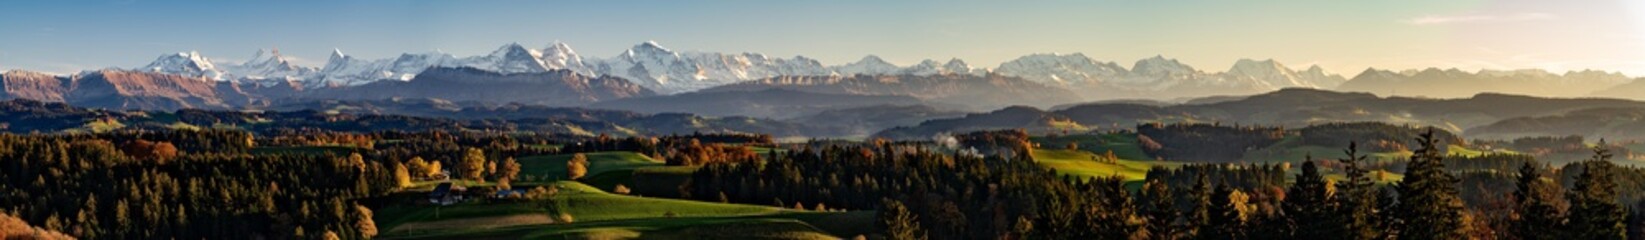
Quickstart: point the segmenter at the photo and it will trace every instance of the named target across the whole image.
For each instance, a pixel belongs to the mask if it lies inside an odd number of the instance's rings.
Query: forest
[[[483,199],[491,192],[520,191],[495,203],[554,201],[565,180],[613,188],[614,193],[818,212],[867,212],[872,225],[858,235],[871,239],[1623,239],[1640,238],[1645,216],[1645,169],[1618,163],[1616,145],[1567,137],[1465,142],[1441,131],[1370,124],[1331,124],[1291,131],[1279,128],[1203,124],[1143,125],[1136,130],[1104,133],[1136,136],[1134,142],[1069,144],[1068,149],[1107,144],[1133,144],[1149,158],[1124,161],[1160,162],[1194,156],[1212,160],[1149,168],[1140,178],[1072,176],[1044,163],[1044,152],[1065,146],[1043,146],[1023,130],[969,132],[933,141],[837,141],[777,142],[770,135],[726,133],[620,137],[465,131],[389,131],[343,132],[320,129],[282,129],[261,133],[233,130],[131,130],[96,133],[0,135],[0,211],[29,225],[17,231],[51,232],[84,239],[206,238],[333,239],[403,238],[405,233],[379,229],[377,224],[397,220],[376,214],[428,207],[417,202],[432,182],[458,182],[470,187],[472,197]],[[1342,141],[1340,159],[1307,157],[1288,162],[1242,163],[1234,160],[1250,149],[1294,138],[1303,139],[1310,146]],[[686,172],[676,178],[638,170],[623,179],[590,173],[604,164],[584,154],[631,153]],[[1446,152],[1447,146],[1468,144],[1510,149],[1582,149],[1588,159],[1563,165],[1544,162],[1532,155],[1505,151],[1468,155]],[[531,175],[537,156],[575,156],[564,162],[565,175]],[[1408,150],[1403,160],[1371,161],[1369,152]],[[544,211],[567,211],[564,203],[535,205]],[[1109,165],[1120,158],[1109,149],[1106,158],[1089,160]]]

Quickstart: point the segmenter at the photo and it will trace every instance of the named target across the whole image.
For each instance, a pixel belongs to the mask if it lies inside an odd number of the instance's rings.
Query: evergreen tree
[[[1393,213],[1400,223],[1397,235],[1399,239],[1463,239],[1467,230],[1462,217],[1463,206],[1456,186],[1458,180],[1445,170],[1438,140],[1434,138],[1433,128],[1417,137],[1418,147],[1410,158],[1403,181],[1397,185],[1398,191],[1398,202]]]
[[[1550,240],[1559,238],[1558,230],[1560,222],[1559,211],[1552,201],[1551,183],[1543,181],[1541,172],[1533,161],[1526,161],[1521,168],[1516,184],[1516,189],[1513,194],[1515,202],[1515,217],[1511,218],[1510,233],[1520,239],[1529,240]]]
[[[1345,235],[1341,230],[1343,224],[1337,221],[1329,184],[1312,160],[1305,160],[1301,167],[1301,172],[1296,176],[1294,184],[1287,190],[1283,205],[1286,215],[1291,219],[1290,226],[1294,228],[1294,237],[1301,239],[1327,239]]]
[[[1379,205],[1379,192],[1367,171],[1361,164],[1366,161],[1366,156],[1357,153],[1357,143],[1352,142],[1344,152],[1347,157],[1337,160],[1342,164],[1346,179],[1338,183],[1336,197],[1339,205],[1337,210],[1343,230],[1341,239],[1352,240],[1367,240],[1378,239],[1383,231],[1379,228],[1377,212]]]
[[[1178,215],[1175,204],[1175,200],[1172,195],[1168,185],[1158,179],[1149,179],[1144,185],[1141,193],[1146,199],[1147,203],[1142,206],[1146,215],[1146,219],[1145,228],[1148,234],[1148,239],[1163,240],[1175,239],[1177,233],[1175,225]]]
[[[886,239],[897,240],[921,240],[926,239],[926,235],[923,229],[921,229],[917,218],[901,201],[886,199],[882,201],[882,209],[878,212],[876,224],[881,233]]]
[[[1187,220],[1183,229],[1188,230],[1187,234],[1195,239],[1209,239],[1208,237],[1213,234],[1210,229],[1210,223],[1212,203],[1211,200],[1212,192],[1209,181],[1203,171],[1196,176],[1196,181],[1193,187],[1189,193],[1189,200],[1192,205],[1192,209],[1184,216]]]
[[[1577,176],[1572,188],[1566,195],[1570,205],[1569,211],[1567,215],[1568,231],[1566,236],[1575,239],[1625,239],[1626,233],[1625,220],[1626,216],[1623,208],[1618,202],[1616,195],[1617,184],[1611,174],[1613,164],[1609,161],[1612,156],[1605,142],[1602,139],[1594,149],[1594,155],[1579,165],[1584,168],[1582,173]]]

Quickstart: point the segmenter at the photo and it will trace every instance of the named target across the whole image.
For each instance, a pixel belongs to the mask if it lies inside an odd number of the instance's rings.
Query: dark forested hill
[[[1605,108],[1645,107],[1645,102],[1616,99],[1586,98],[1546,98],[1500,94],[1479,94],[1469,98],[1441,99],[1397,97],[1380,97],[1366,93],[1354,93],[1307,89],[1286,89],[1279,91],[1232,100],[1217,101],[1212,103],[1159,106],[1119,103],[1103,103],[1076,105],[1054,111],[1013,111],[1024,115],[1013,118],[1000,116],[996,114],[968,116],[966,120],[933,120],[914,127],[889,130],[879,135],[890,136],[919,136],[937,133],[1011,126],[1026,127],[1033,131],[1059,131],[1071,129],[1110,128],[1123,128],[1141,123],[1162,122],[1192,122],[1281,126],[1297,128],[1317,124],[1340,122],[1382,122],[1400,125],[1431,126],[1455,132],[1496,123],[1504,120],[1523,117],[1555,115],[1584,109]],[[1066,119],[1074,124],[1046,125],[1052,128],[1035,128],[1032,123],[1013,119],[1037,119],[1041,118]],[[1592,133],[1592,131],[1562,131],[1542,132],[1563,135]]]

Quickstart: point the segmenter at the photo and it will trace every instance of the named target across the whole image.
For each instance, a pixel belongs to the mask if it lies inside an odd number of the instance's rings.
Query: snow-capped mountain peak
[[[952,58],[946,63],[941,67],[949,74],[968,74],[985,73],[987,70],[974,68],[962,60],[957,58]]]
[[[895,74],[902,70],[901,68],[884,60],[878,56],[874,55],[867,55],[858,61],[851,63],[833,67],[835,72],[840,75],[849,76],[861,74],[864,75],[874,75]]]
[[[1126,69],[1112,62],[1099,62],[1080,53],[1068,54],[1042,53],[1026,55],[1002,64],[993,71],[1003,75],[1016,76],[1035,81],[1066,84],[1100,82],[1108,81],[1120,78],[1129,73]]]
[[[141,69],[146,71],[175,74],[208,79],[213,80],[219,80],[223,79],[224,75],[209,58],[202,56],[198,51],[190,51],[162,55],[152,62]]]
[[[517,43],[510,43],[494,51],[489,55],[479,59],[480,62],[469,63],[474,67],[500,72],[516,73],[523,72],[545,72],[551,69],[542,62],[543,53],[537,50],[527,48]]]
[[[576,53],[567,43],[556,41],[540,51],[540,58],[546,67],[553,69],[569,69],[579,73],[589,74],[593,72],[585,64],[583,58]]]
[[[1174,59],[1169,59],[1165,58],[1160,54],[1150,58],[1140,60],[1134,64],[1131,70],[1134,73],[1150,75],[1185,75],[1197,73],[1195,69]]]

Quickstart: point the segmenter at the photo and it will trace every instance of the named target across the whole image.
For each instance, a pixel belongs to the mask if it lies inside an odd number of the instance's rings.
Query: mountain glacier
[[[1003,63],[993,69],[972,66],[959,58],[941,62],[928,59],[912,65],[899,66],[872,54],[854,62],[831,66],[803,56],[780,58],[757,53],[727,53],[672,50],[648,40],[609,58],[584,58],[565,43],[555,42],[541,49],[529,48],[517,43],[507,44],[488,54],[461,58],[441,52],[409,53],[386,59],[360,59],[335,50],[324,65],[318,68],[298,66],[288,61],[277,51],[258,51],[251,60],[241,63],[214,62],[195,51],[163,55],[150,64],[137,70],[177,74],[215,80],[269,83],[288,81],[308,87],[356,86],[383,80],[408,81],[425,69],[433,67],[467,67],[502,73],[538,73],[562,69],[585,75],[619,77],[661,93],[669,94],[692,91],[739,82],[785,76],[923,75],[945,75],[949,74],[984,75],[992,73],[1072,88],[1092,99],[1135,98],[1167,98],[1177,94],[1165,91],[1210,92],[1216,90],[1237,89],[1236,93],[1261,92],[1293,87],[1331,88],[1346,81],[1342,76],[1326,73],[1316,66],[1298,72],[1272,60],[1239,60],[1229,71],[1213,73],[1201,71],[1175,60],[1159,56],[1139,60],[1128,69],[1116,63],[1098,61],[1082,54],[1031,54]]]

